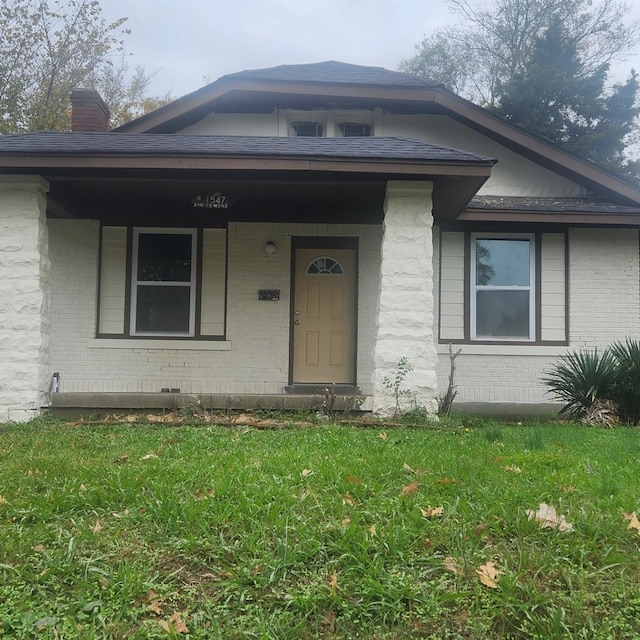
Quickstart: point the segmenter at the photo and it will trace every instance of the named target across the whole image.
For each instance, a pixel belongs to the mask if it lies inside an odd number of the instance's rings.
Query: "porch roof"
[[[408,138],[386,137],[315,138],[305,137],[223,136],[170,134],[142,134],[63,132],[34,132],[17,135],[0,136],[0,173],[13,174],[23,173],[40,175],[52,184],[50,200],[58,199],[61,187],[65,192],[61,197],[65,200],[70,190],[77,191],[82,181],[84,190],[97,194],[104,190],[105,181],[109,182],[109,192],[124,188],[129,191],[141,180],[140,190],[147,192],[152,183],[161,185],[171,179],[172,191],[179,192],[181,183],[189,182],[189,190],[197,189],[197,181],[204,187],[216,182],[243,184],[245,193],[258,183],[270,182],[295,186],[297,194],[310,181],[321,179],[326,184],[349,180],[355,183],[375,182],[383,187],[387,180],[430,180],[434,182],[434,212],[452,219],[457,215],[489,177],[496,159],[457,149],[434,145]]]

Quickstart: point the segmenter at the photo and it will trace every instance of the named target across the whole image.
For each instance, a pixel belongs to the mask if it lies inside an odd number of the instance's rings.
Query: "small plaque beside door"
[[[280,301],[280,290],[258,290],[258,300],[263,301]]]

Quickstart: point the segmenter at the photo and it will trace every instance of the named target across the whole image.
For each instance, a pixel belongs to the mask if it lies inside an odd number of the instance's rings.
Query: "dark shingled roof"
[[[326,157],[370,160],[405,160],[464,163],[494,165],[495,159],[460,150],[424,143],[415,139],[390,137],[359,137],[337,138],[238,136],[220,136],[204,135],[59,132],[35,132],[23,134],[0,136],[0,155],[143,155],[240,156]]]
[[[337,61],[326,61],[317,63],[293,65],[284,65],[262,69],[241,71],[223,76],[220,80],[229,79],[239,79],[273,81],[368,85],[369,86],[404,87],[423,87],[443,86],[442,83],[399,72],[391,71],[381,67],[366,66],[350,64]]]
[[[467,208],[476,210],[538,212],[553,213],[569,213],[573,212],[588,213],[636,213],[640,211],[639,207],[626,206],[596,198],[587,198],[517,197],[483,196],[476,196],[468,203]]]

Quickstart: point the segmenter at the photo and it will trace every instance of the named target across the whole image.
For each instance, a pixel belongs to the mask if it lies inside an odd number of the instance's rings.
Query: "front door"
[[[304,248],[295,248],[294,264],[293,330],[292,383],[330,383],[355,384],[356,249]]]

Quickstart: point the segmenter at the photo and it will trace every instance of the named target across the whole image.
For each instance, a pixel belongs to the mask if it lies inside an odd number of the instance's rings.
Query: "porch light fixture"
[[[276,246],[274,242],[272,241],[267,241],[264,248],[265,252],[267,255],[271,255],[275,254],[276,250]]]

